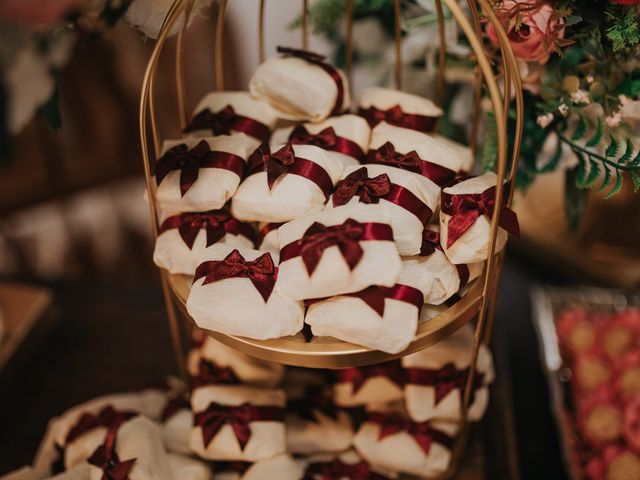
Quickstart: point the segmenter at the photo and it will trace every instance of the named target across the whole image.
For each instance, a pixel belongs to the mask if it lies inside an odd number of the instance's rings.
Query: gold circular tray
[[[294,336],[265,340],[256,340],[243,337],[226,335],[218,332],[203,330],[209,335],[230,347],[247,354],[265,360],[295,366],[310,368],[327,368],[331,369],[369,365],[392,360],[423,349],[438,342],[452,334],[472,319],[479,311],[482,292],[482,282],[476,279],[469,287],[465,295],[454,304],[436,316],[420,323],[414,341],[403,351],[397,354],[390,354],[342,341],[329,337],[314,337],[307,342],[301,332]],[[183,313],[190,318],[186,310],[186,302],[190,289],[191,277],[184,275],[173,275],[163,270],[162,274],[166,275],[172,292]]]

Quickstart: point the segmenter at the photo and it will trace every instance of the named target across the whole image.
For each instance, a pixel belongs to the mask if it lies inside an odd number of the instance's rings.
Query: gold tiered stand
[[[442,93],[445,81],[446,53],[443,6],[447,7],[465,35],[473,52],[472,59],[477,63],[476,76],[475,103],[471,121],[471,147],[475,152],[475,141],[481,112],[480,107],[483,91],[487,92],[496,124],[498,145],[496,164],[497,186],[488,247],[489,253],[482,276],[468,286],[464,295],[428,321],[422,322],[412,343],[401,353],[392,355],[328,337],[315,337],[307,342],[302,335],[268,340],[256,340],[209,331],[205,332],[232,348],[262,359],[296,366],[331,369],[375,364],[421,350],[442,340],[476,318],[471,366],[464,391],[461,413],[466,425],[467,411],[470,401],[477,357],[481,343],[488,341],[492,326],[492,319],[503,253],[495,254],[499,209],[503,199],[511,203],[522,130],[522,95],[520,79],[516,61],[501,23],[487,0],[466,0],[470,19],[456,0],[435,0],[440,36],[439,77],[436,90]],[[161,145],[154,105],[154,89],[159,59],[176,20],[190,15],[194,0],[175,0],[166,17],[149,61],[143,82],[140,105],[140,137],[154,239],[159,231],[156,201],[156,186],[152,174],[152,159],[159,157]],[[170,274],[162,269],[161,279],[176,357],[181,370],[186,377],[183,347],[186,331],[194,327],[193,322],[179,322],[178,312],[189,318],[185,305],[191,282],[188,276]],[[177,36],[175,54],[178,117],[181,129],[187,125],[188,114],[183,73],[183,49],[185,41],[184,28]],[[223,90],[223,26],[227,0],[219,0],[214,50],[216,87]],[[501,73],[497,75],[485,50],[481,33],[480,10],[495,28],[499,43],[497,55]],[[395,86],[401,89],[401,0],[395,0],[396,50]],[[515,100],[516,126],[509,172],[507,172],[507,121],[512,95]],[[353,0],[345,0],[347,52],[347,77],[351,72],[351,52]],[[259,57],[264,60],[264,24],[265,0],[259,0]],[[442,478],[450,477],[464,446],[467,428],[463,428],[453,454],[452,466]],[[303,48],[307,43],[307,0],[302,0]],[[502,91],[498,85],[498,75],[502,78]]]

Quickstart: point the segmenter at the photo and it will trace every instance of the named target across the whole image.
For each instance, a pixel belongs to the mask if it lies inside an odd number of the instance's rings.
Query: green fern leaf
[[[618,159],[618,163],[620,164],[624,164],[628,162],[631,158],[634,152],[634,146],[630,139],[626,139],[626,146],[624,154]]]
[[[608,186],[611,181],[611,168],[605,164],[604,169],[604,178],[602,183],[599,189],[598,188],[598,192],[603,192]]]
[[[640,150],[639,150],[637,155],[636,156],[628,165],[630,167],[640,167]]]
[[[600,175],[601,171],[599,163],[590,158],[589,167],[589,173],[587,178],[584,184],[584,188],[591,188],[596,182]]]
[[[586,188],[585,186],[587,179],[587,161],[582,153],[578,151],[574,151],[577,157],[579,162],[577,168],[575,178],[575,186],[581,189]]]
[[[633,183],[633,191],[634,193],[638,192],[639,189],[640,191],[640,173],[637,171],[631,171],[631,176]]]
[[[614,157],[618,154],[620,147],[620,145],[618,141],[612,136],[610,136],[610,143],[605,152],[605,156],[608,157]]]
[[[572,140],[574,141],[582,139],[585,135],[588,126],[585,118],[582,114],[578,114],[579,116],[579,120],[575,130],[572,136]]]
[[[623,182],[623,174],[621,171],[617,171],[616,175],[616,179],[614,185],[611,189],[604,197],[604,199],[609,199],[616,195],[622,190]]]
[[[553,155],[547,163],[539,170],[541,173],[545,173],[550,172],[555,170],[562,156],[562,143],[558,140],[556,149]]]
[[[593,135],[586,144],[587,147],[594,147],[598,145],[602,140],[604,136],[604,124],[600,117],[597,117],[597,122],[596,129]]]

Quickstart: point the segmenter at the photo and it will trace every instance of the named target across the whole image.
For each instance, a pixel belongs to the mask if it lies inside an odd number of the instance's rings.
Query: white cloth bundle
[[[88,463],[84,463],[76,466],[64,472],[49,478],[49,480],[89,480],[91,477],[91,467]]]
[[[362,424],[354,439],[354,445],[359,454],[368,462],[389,470],[406,473],[423,477],[435,477],[445,472],[449,466],[453,444],[453,440],[458,428],[457,424],[450,422],[433,422],[418,424],[410,421],[395,413],[377,411],[369,413],[369,419]],[[426,439],[422,446],[417,439],[422,437]]]
[[[173,274],[180,274],[193,275],[198,264],[198,259],[202,256],[205,249],[212,244],[220,244],[242,249],[253,249],[254,245],[255,232],[252,225],[236,220],[227,212],[223,210],[215,210],[210,212],[194,213],[183,213],[169,217],[161,223],[158,237],[156,238],[153,256],[154,263],[159,267],[167,270]]]
[[[365,111],[373,109],[384,112],[394,109],[397,111],[383,115],[376,115],[375,124],[383,121],[387,123],[393,122],[399,126],[426,131],[432,130],[435,125],[435,120],[443,114],[442,110],[431,101],[423,97],[393,89],[378,87],[369,87],[361,91],[359,98],[359,113],[369,119],[374,120],[372,115]],[[411,119],[402,118],[407,115],[420,116],[426,118]],[[370,125],[375,122],[370,121]],[[431,128],[426,127],[431,124]]]
[[[487,259],[490,236],[490,224],[491,220],[489,216],[493,211],[493,204],[488,205],[486,201],[493,198],[492,193],[492,187],[496,187],[497,179],[495,173],[489,172],[477,177],[468,179],[449,187],[443,189],[441,200],[440,223],[440,235],[442,247],[446,255],[452,263],[456,264],[480,262]],[[501,227],[498,228],[495,249],[495,253],[500,252],[505,246],[508,236],[507,232],[501,225],[509,225],[514,234],[518,234],[518,226],[517,219],[512,211],[503,206],[502,211],[499,210]],[[463,206],[458,214],[463,221],[455,223],[457,229],[459,224],[466,225],[464,232],[455,239],[449,240],[450,230],[454,225],[452,221],[452,212],[457,211],[455,204],[456,197],[461,198],[462,195],[472,195],[478,203],[471,211],[468,205]],[[463,218],[470,213],[478,214],[471,227],[466,228],[467,223]],[[487,200],[479,199],[487,196]]]
[[[243,177],[247,160],[253,149],[245,134],[234,134],[200,139],[196,138],[186,138],[178,140],[168,140],[164,142],[161,157],[156,164],[155,172],[157,188],[156,197],[160,209],[167,214],[186,212],[200,212],[222,208],[235,192]]]
[[[125,422],[117,428],[113,452],[117,458],[116,464],[134,460],[127,477],[131,480],[173,480],[168,454],[165,450],[162,441],[162,434],[160,426],[144,416],[139,416]],[[107,453],[109,449],[107,442],[99,448],[106,453],[100,456],[99,451],[94,452],[88,461],[91,465],[90,472],[90,480],[100,480],[105,478],[104,468],[112,468],[109,462],[116,459]]]
[[[193,349],[189,354],[187,367],[191,376],[197,376],[201,359],[207,361],[221,368],[230,368],[239,381],[245,384],[266,387],[276,387],[281,381],[285,372],[284,365],[273,362],[269,362],[247,355],[227,346],[211,337],[206,337],[201,347]]]
[[[0,477],[0,480],[40,480],[44,478],[37,473],[34,469],[28,466],[25,466],[14,471],[8,473]]]
[[[473,170],[475,161],[473,153],[470,147],[455,141],[445,136],[438,134],[432,134],[432,138],[436,141],[442,149],[450,149],[451,152],[463,160],[460,167],[460,172],[470,174]]]
[[[168,455],[169,463],[174,480],[213,480],[213,473],[211,468],[208,463],[184,455],[170,454]]]
[[[304,472],[304,467],[302,462],[296,460],[286,453],[269,459],[259,461],[252,464],[247,464],[245,469],[237,471],[237,466],[229,468],[222,464],[216,466],[215,480],[300,480]]]
[[[371,130],[366,120],[359,116],[351,114],[330,117],[321,123],[305,123],[301,125],[280,128],[274,131],[270,142],[274,145],[287,143],[302,144],[313,144],[330,152],[342,161],[345,166],[359,165],[363,160],[369,146]]]
[[[389,163],[393,160],[380,160],[390,158],[402,159],[406,169],[411,168],[418,173],[429,178],[438,185],[442,186],[450,182],[468,161],[468,155],[461,151],[462,146],[455,144],[450,140],[443,140],[443,136],[436,136],[388,124],[384,122],[373,128],[367,161],[372,162],[377,158],[376,162],[384,161]],[[412,158],[416,165],[408,163]],[[420,161],[416,161],[418,156]]]
[[[340,369],[335,372],[336,378],[333,388],[334,401],[338,406],[349,407],[371,404],[385,404],[404,399],[401,365],[399,361],[392,361],[377,365],[355,368]]]
[[[310,480],[323,480],[327,479],[336,480],[350,479],[385,480],[399,478],[394,472],[386,471],[374,465],[368,463],[354,450],[348,450],[337,455],[321,454],[313,455],[307,458],[307,467],[304,478]]]
[[[284,420],[285,394],[280,390],[261,389],[243,386],[226,385],[224,386],[208,386],[196,389],[192,394],[191,402],[195,417],[189,443],[191,450],[203,458],[214,460],[258,461],[270,458],[286,452],[286,444]],[[238,431],[249,434],[249,438],[238,439]],[[241,441],[246,443],[241,447]]]
[[[446,420],[460,420],[461,399],[468,373],[472,350],[474,330],[468,324],[453,335],[423,350],[402,358],[402,365],[406,369],[407,381],[405,388],[406,405],[409,416],[415,421],[421,422],[433,419]],[[482,417],[488,404],[489,394],[487,386],[493,381],[494,375],[491,354],[485,346],[481,345],[479,352],[474,383],[474,392],[468,413],[469,420],[474,421]]]
[[[191,455],[188,443],[191,430],[193,423],[193,414],[191,410],[190,404],[185,395],[179,395],[169,400],[164,410],[161,418],[163,431],[163,439],[166,450],[170,452],[185,455]]]
[[[257,244],[259,250],[267,252],[271,254],[275,261],[279,261],[279,253],[280,247],[278,239],[278,230],[282,223],[266,223],[261,225],[259,231]]]
[[[332,337],[389,353],[398,353],[405,349],[415,337],[420,310],[423,304],[428,285],[424,278],[428,276],[420,259],[407,258],[402,261],[402,268],[395,285],[391,288],[370,287],[351,296],[336,296],[311,304],[307,311],[305,322],[311,326],[314,335]]]
[[[261,146],[251,157],[247,176],[235,193],[231,205],[232,214],[237,218],[244,221],[283,222],[298,218],[315,211],[321,210],[343,172],[343,166],[341,161],[320,148],[312,145],[286,145],[277,146],[272,150],[266,145]]]
[[[250,81],[249,88],[252,95],[269,103],[277,112],[279,117],[284,119],[319,122],[325,119],[330,115],[340,113],[350,107],[349,85],[343,72],[322,62],[322,57],[317,56],[312,61],[294,56],[288,56],[283,58],[277,57],[269,58],[257,68]]]
[[[388,209],[396,245],[400,255],[415,255],[420,251],[423,230],[437,208],[441,189],[427,178],[393,167],[371,164],[371,165],[348,167],[345,171],[325,209],[338,208],[348,208],[355,203],[363,203],[381,206]]]
[[[290,222],[280,227],[278,237],[281,246],[279,272],[276,290],[285,297],[296,299],[313,299],[360,291],[371,285],[394,286],[401,268],[401,261],[395,246],[389,216],[376,206],[357,203],[347,208],[331,209]]]
[[[236,335],[259,339],[277,338],[295,334],[301,330],[304,322],[304,306],[301,302],[285,298],[274,288],[278,271],[268,253],[253,250],[233,251],[230,247],[213,245],[205,253],[197,269],[186,305],[187,310],[200,328],[230,335]]]
[[[247,134],[249,142],[252,146],[251,150],[269,139],[270,132],[275,126],[277,119],[276,114],[269,104],[253,97],[249,92],[241,91],[219,91],[206,94],[197,105],[190,123],[186,130],[189,134],[195,137],[207,137],[213,135],[220,135],[229,134],[233,132]]]

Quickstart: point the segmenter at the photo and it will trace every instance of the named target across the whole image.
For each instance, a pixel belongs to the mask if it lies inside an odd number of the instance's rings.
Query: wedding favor
[[[216,471],[215,480],[299,480],[303,477],[304,471],[304,467],[301,461],[296,460],[286,453],[272,458],[251,463],[247,462],[216,462]]]
[[[309,145],[314,145],[331,152],[347,166],[357,165],[364,161],[365,155],[369,145],[371,130],[367,122],[362,117],[350,114],[331,117],[321,123],[305,123],[301,125],[281,128],[273,132],[271,139],[272,144],[282,144],[287,143]]]
[[[353,450],[349,450],[337,456],[315,455],[309,458],[305,473],[305,480],[351,479],[356,480],[386,480],[392,478],[397,478],[397,476],[392,474],[386,475],[380,472],[379,468],[364,461],[357,452]]]
[[[408,414],[415,422],[422,422],[433,419],[444,420],[461,420],[461,404],[464,390],[468,375],[473,343],[473,329],[469,326],[465,326],[461,330],[426,349],[402,358],[402,364],[405,370],[406,382],[404,389]],[[491,354],[485,346],[481,344],[473,384],[473,392],[468,412],[468,420],[475,421],[481,419],[486,409],[489,398],[488,386],[493,380],[494,375]]]
[[[267,101],[276,110],[279,117],[284,119],[319,122],[331,115],[339,114],[350,107],[349,86],[346,78],[341,71],[326,63],[323,56],[310,52],[282,47],[278,47],[278,52],[284,56],[269,58],[256,69],[249,85],[250,92],[254,97]]]
[[[245,250],[241,251],[225,246],[212,246],[204,254],[194,276],[194,281],[185,307],[200,328],[219,332],[229,335],[236,335],[258,339],[277,338],[297,333],[303,327],[304,307],[301,302],[285,298],[274,288],[278,272],[270,254],[254,250]]]
[[[355,203],[373,204],[388,209],[396,245],[400,255],[416,255],[420,250],[422,239],[422,231],[437,207],[440,191],[439,187],[428,179],[402,170],[384,165],[365,165],[367,166],[347,167],[342,178],[337,184],[326,208],[348,208]]]
[[[161,223],[155,243],[153,258],[156,265],[174,274],[180,274],[193,275],[198,264],[199,259],[206,248],[214,244],[222,244],[241,249],[254,249],[255,232],[252,225],[236,220],[226,210],[214,210],[209,212],[193,213],[182,213],[168,217]]]
[[[370,404],[380,404],[393,402],[404,399],[403,384],[404,373],[399,361],[392,361],[381,364],[356,368],[346,368],[335,371],[335,382],[333,388],[334,400],[337,405],[348,407]]]
[[[244,175],[247,158],[253,149],[244,134],[235,134],[226,136],[208,137],[202,139],[188,138],[177,140],[168,140],[164,142],[162,155],[156,164],[154,172],[157,189],[155,195],[161,211],[168,215],[184,212],[199,212],[220,209],[232,197]]]
[[[226,386],[209,386],[196,389],[192,394],[191,403],[194,414],[194,425],[191,432],[189,445],[193,452],[204,458],[211,460],[227,460],[256,461],[271,458],[286,451],[286,444],[284,420],[285,395],[283,391],[253,388],[244,386]]]
[[[273,259],[279,261],[279,256],[280,246],[278,238],[278,229],[284,223],[265,223],[260,226],[257,240],[258,250],[264,251],[270,253]]]
[[[495,203],[495,187],[498,179],[494,173],[489,172],[477,177],[471,178],[460,182],[450,187],[444,188],[441,195],[440,230],[441,245],[450,261],[455,264],[472,263],[487,260],[490,238],[490,225]],[[499,217],[499,226],[496,239],[495,254],[504,248],[509,233],[519,235],[518,221],[515,213],[504,204],[498,209]],[[507,201],[503,196],[503,202]]]
[[[163,431],[163,439],[165,447],[169,452],[185,455],[191,454],[189,447],[189,437],[193,421],[193,414],[191,409],[190,403],[185,394],[179,394],[169,399],[160,419]]]
[[[395,246],[393,232],[388,214],[375,206],[357,203],[347,209],[341,208],[331,209],[290,222],[280,227],[278,234],[281,247],[279,273],[276,291],[285,297],[302,300],[320,298],[360,291],[371,285],[391,287],[395,284],[401,268],[401,262]]]
[[[311,145],[295,145],[287,144],[274,147],[272,151],[268,144],[264,144],[250,156],[247,177],[239,187],[232,200],[231,211],[236,218],[246,221],[275,222],[285,222],[322,209],[343,171],[342,162],[319,147]]]
[[[169,464],[172,474],[174,480],[213,480],[213,473],[211,468],[208,463],[196,459],[185,455],[168,454]]]

